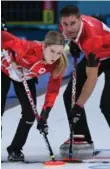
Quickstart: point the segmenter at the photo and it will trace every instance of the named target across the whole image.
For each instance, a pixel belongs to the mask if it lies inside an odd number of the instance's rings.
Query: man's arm
[[[96,67],[86,67],[87,79],[84,85],[81,93],[77,101],[77,104],[80,105],[84,106],[84,105],[92,93],[95,87],[97,81],[98,73],[98,66]]]
[[[91,52],[88,54],[88,56],[86,62],[86,71],[87,79],[83,87],[80,95],[77,101],[77,104],[84,106],[84,105],[92,93],[95,87],[97,81],[98,73],[98,69],[100,61],[99,58],[96,57],[96,54],[95,54]]]

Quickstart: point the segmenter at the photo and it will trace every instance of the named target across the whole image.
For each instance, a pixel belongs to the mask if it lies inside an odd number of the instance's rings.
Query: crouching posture
[[[43,42],[23,40],[3,30],[1,35],[2,35],[1,39],[2,45],[2,78],[1,82],[2,90],[1,88],[2,94],[2,116],[3,116],[7,94],[9,90],[11,81],[13,83],[15,91],[20,103],[21,107],[21,118],[18,125],[16,132],[11,144],[7,147],[8,155],[8,159],[14,161],[24,161],[24,155],[22,151],[21,151],[26,142],[29,132],[33,124],[35,119],[33,111],[25,91],[20,74],[22,69],[24,75],[26,79],[34,101],[35,106],[36,104],[36,89],[37,77],[46,73],[50,72],[50,77],[44,103],[41,114],[41,118],[38,122],[37,129],[42,132],[48,133],[48,128],[47,121],[49,113],[53,106],[61,85],[62,77],[67,66],[67,61],[64,55],[64,38],[59,32],[55,31],[50,31],[47,33]]]
[[[74,135],[73,148],[73,156],[77,158],[85,158],[93,155],[94,147],[90,132],[88,127],[85,110],[84,108],[85,104],[89,98],[92,93],[97,82],[98,77],[103,73],[105,74],[105,83],[100,105],[101,111],[104,115],[109,126],[110,126],[110,69],[110,30],[105,24],[94,18],[86,15],[81,15],[79,9],[75,6],[65,6],[60,12],[60,26],[63,36],[64,34],[65,39],[70,41],[70,51],[73,57],[79,57],[82,50],[85,54],[85,56],[82,60],[77,66],[76,87],[76,104],[71,108],[72,83],[72,77],[67,86],[63,96],[67,115],[69,123],[69,126],[73,126]],[[69,145],[68,144],[69,140],[60,146],[62,154],[63,152],[64,154],[66,149],[66,155],[68,155],[68,149]],[[75,123],[75,119],[77,119],[77,123]],[[93,124],[94,126],[94,121]]]

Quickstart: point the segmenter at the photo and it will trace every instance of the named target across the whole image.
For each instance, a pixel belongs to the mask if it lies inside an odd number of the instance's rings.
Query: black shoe
[[[18,151],[12,150],[12,151],[8,149],[10,148],[7,148],[8,154],[8,160],[11,161],[15,162],[18,161],[24,161],[24,155],[20,150]]]

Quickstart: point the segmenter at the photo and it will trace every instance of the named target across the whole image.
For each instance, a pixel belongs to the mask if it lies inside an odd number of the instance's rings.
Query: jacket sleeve
[[[19,38],[6,31],[1,31],[1,43],[2,49],[7,49],[11,50],[16,53],[18,54],[16,55],[20,55],[19,56],[24,54],[26,52],[27,48],[26,40],[24,44],[23,42],[24,41]]]
[[[28,69],[32,67],[38,60],[39,62],[39,57],[40,57],[38,53],[39,51],[38,47],[37,47],[38,45],[36,43],[32,42],[22,39],[19,38],[13,35],[12,34],[5,31],[2,31],[2,49],[7,49],[5,50],[13,51],[14,55],[13,53],[14,57],[13,58],[16,63],[25,68],[29,68]],[[36,51],[37,49],[37,53]]]
[[[8,43],[13,44],[17,39],[17,37],[16,37],[10,33],[9,33],[6,31],[1,31],[1,48],[3,49],[4,48],[8,48]]]
[[[62,75],[55,79],[52,78],[52,76],[51,74],[48,84],[47,92],[45,98],[45,102],[43,106],[43,109],[46,109],[48,107],[53,107],[54,103],[59,92],[60,86],[61,86],[62,78],[63,75]]]
[[[96,54],[97,58],[101,50],[105,49],[110,51],[110,34],[107,34],[103,36],[96,36],[91,38],[86,41],[85,42],[82,47],[83,49],[86,54],[86,57],[89,53],[93,52],[92,53]]]

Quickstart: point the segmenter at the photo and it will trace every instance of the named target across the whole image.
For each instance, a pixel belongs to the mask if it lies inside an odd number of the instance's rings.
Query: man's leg
[[[16,93],[21,105],[22,111],[22,116],[18,125],[15,135],[11,144],[7,149],[9,154],[9,160],[15,161],[24,160],[24,156],[22,152],[21,151],[23,147],[26,142],[29,132],[34,122],[35,118],[32,108],[30,104],[26,93],[24,87],[22,83],[17,82],[13,81],[14,86]],[[36,79],[30,79],[32,80],[28,80],[27,82],[29,86],[29,88],[32,94],[32,97],[34,101],[34,102],[36,106],[36,89],[35,85],[36,83]]]
[[[77,74],[76,89],[76,100],[77,100],[81,92],[81,91],[86,79],[85,61],[85,59],[84,59],[78,64],[77,69]],[[87,140],[87,141],[91,143],[91,138],[89,130],[87,123],[86,114],[85,115],[85,110],[83,109],[82,115],[83,114],[81,119],[80,120],[76,125],[74,132],[74,134],[79,135],[84,135]],[[70,84],[68,84],[63,96],[64,100],[64,104],[66,109],[67,117],[69,117],[69,113],[71,108],[71,103],[72,87],[72,78],[69,83]]]
[[[82,116],[80,120],[76,125],[74,131],[74,137],[75,135],[74,141],[77,140],[81,141],[85,141],[91,146],[89,147],[88,145],[88,150],[89,148],[91,149],[92,147],[92,153],[93,151],[93,145],[90,143],[93,143],[91,137],[87,122],[85,111],[83,108],[82,115]],[[86,60],[85,58],[78,64],[77,68],[77,72],[76,89],[76,100],[77,100],[81,92],[83,86],[85,82],[87,77],[86,76]],[[72,78],[69,83],[70,84],[68,84],[63,96],[64,100],[64,104],[65,106],[68,119],[69,121],[69,114],[71,107],[71,103],[72,87]],[[81,148],[80,146],[80,150],[82,151]],[[61,144],[61,146],[60,149],[62,146]],[[84,144],[83,147],[84,149]],[[77,154],[79,153],[78,151]]]
[[[105,82],[104,87],[101,98],[100,105],[101,111],[103,114],[110,128],[110,70],[106,70],[104,73],[105,73]]]

